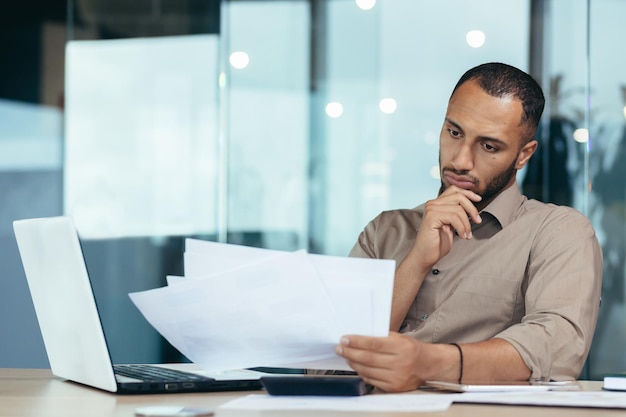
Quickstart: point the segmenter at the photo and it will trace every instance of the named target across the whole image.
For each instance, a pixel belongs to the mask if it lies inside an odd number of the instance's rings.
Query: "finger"
[[[388,379],[382,379],[362,377],[365,383],[371,385],[375,387],[380,391],[389,393],[396,392],[412,391],[418,388],[417,383],[415,387],[407,386],[402,386],[392,377]]]
[[[361,364],[349,362],[349,364],[366,383],[374,386],[383,391],[394,392],[413,390],[417,388],[420,383],[417,379],[407,376],[405,372],[399,372],[391,369],[368,367]]]
[[[444,200],[432,200],[426,203],[426,208],[432,210],[437,211],[441,210],[444,211],[455,210],[459,209],[458,213],[465,218],[470,219],[476,223],[480,223],[482,220],[476,207],[467,199],[463,196],[458,195]]]
[[[472,227],[467,214],[462,208],[461,206],[454,206],[449,214],[448,220],[448,224],[455,230],[458,236],[465,239],[472,239]]]
[[[388,337],[379,337],[356,335],[346,335],[341,338],[340,342],[340,346],[352,349],[381,353],[393,353],[393,348],[391,339]]]
[[[360,364],[352,363],[348,362],[352,369],[363,379],[365,383],[372,385],[383,390],[387,390],[389,386],[393,381],[393,373],[385,369],[373,368],[367,367]]]
[[[348,365],[362,377],[369,380],[378,382],[371,384],[374,385],[378,385],[382,381],[389,381],[393,376],[393,372],[392,361],[388,358],[389,354],[374,354],[366,351],[344,347],[343,351]]]
[[[419,342],[405,335],[395,332],[390,332],[388,337],[381,338],[362,336],[345,336],[338,347],[350,367],[362,377],[366,383],[373,385],[384,391],[403,391],[417,388],[420,382],[419,377],[410,370],[415,368],[415,360],[419,355]],[[367,350],[372,348],[376,350]]]
[[[444,225],[441,229],[445,236],[445,241],[441,243],[444,244],[448,245],[448,247],[451,247],[454,237],[454,231],[455,231],[452,227],[448,225]],[[470,232],[471,234],[471,229]]]
[[[482,200],[482,196],[470,190],[461,188],[454,186],[449,186],[443,193],[438,196],[443,197],[456,194],[460,194],[466,196],[470,200],[474,202],[478,202]]]
[[[352,348],[348,346],[339,346],[336,352],[345,359],[352,368],[358,371],[358,369],[389,369],[393,361],[393,354],[375,352],[367,350]]]
[[[448,225],[454,229],[460,237],[467,239],[471,238],[471,224],[468,218],[468,215],[464,208],[459,204],[454,205],[450,204],[427,204],[424,215],[424,220],[422,228],[429,228],[433,230],[439,230]]]
[[[476,207],[472,202],[466,199],[461,199],[459,203],[460,206],[462,207],[466,214],[474,223],[478,224],[482,222],[482,218],[481,218],[477,208]]]
[[[460,205],[471,219],[476,223],[481,223],[482,220],[477,209],[474,204],[482,200],[482,197],[472,191],[454,187],[450,187],[436,199],[430,201],[428,202],[437,205]]]

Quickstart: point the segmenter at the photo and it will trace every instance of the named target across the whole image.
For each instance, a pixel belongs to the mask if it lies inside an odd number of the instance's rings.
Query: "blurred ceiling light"
[[[326,105],[325,110],[327,115],[332,118],[336,118],[340,117],[343,113],[343,107],[341,103],[337,102],[330,102]]]
[[[624,116],[626,119],[626,105],[623,109]]]
[[[397,103],[395,99],[391,98],[383,98],[379,103],[379,108],[382,112],[387,114],[391,114],[395,112],[397,108]]]
[[[437,166],[433,166],[430,170],[430,174],[432,178],[436,179],[440,179],[440,169],[439,165],[435,165]]]
[[[574,131],[573,136],[574,140],[577,142],[581,143],[585,143],[587,142],[589,137],[589,133],[587,129],[583,128],[579,128]]]
[[[384,162],[366,162],[361,165],[361,172],[363,175],[370,176],[389,177],[389,165]]]
[[[376,4],[376,0],[355,0],[356,4],[360,9],[364,10],[368,10],[372,9],[375,5]]]
[[[439,138],[436,132],[428,131],[424,136],[424,142],[427,144],[432,145],[437,143],[439,139]]]
[[[226,75],[223,71],[219,73],[218,82],[220,88],[225,88],[226,86]]]
[[[229,60],[230,64],[235,68],[238,69],[242,69],[246,67],[249,63],[249,55],[245,52],[240,51],[236,51],[236,52],[231,53]]]
[[[485,33],[479,30],[471,30],[473,31],[469,31],[466,35],[466,41],[471,47],[475,48],[479,48],[483,46],[485,42]]]

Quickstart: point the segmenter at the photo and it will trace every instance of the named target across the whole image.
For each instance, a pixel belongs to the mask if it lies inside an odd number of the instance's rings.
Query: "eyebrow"
[[[509,146],[508,145],[508,144],[502,140],[497,138],[486,136],[479,136],[480,139],[498,144],[503,147]],[[445,121],[451,125],[457,130],[464,133],[463,129],[460,125],[448,118],[445,118]]]

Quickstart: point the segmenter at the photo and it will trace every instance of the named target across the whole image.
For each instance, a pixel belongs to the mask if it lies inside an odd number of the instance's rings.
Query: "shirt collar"
[[[522,204],[525,198],[520,192],[519,188],[516,182],[515,183],[503,191],[490,203],[484,208],[482,212],[491,214],[500,224],[502,228],[503,228],[512,223],[514,219],[515,213],[520,205]]]

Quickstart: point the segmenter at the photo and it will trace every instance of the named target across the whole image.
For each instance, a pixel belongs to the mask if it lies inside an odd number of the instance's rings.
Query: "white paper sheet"
[[[284,253],[279,259],[256,263],[252,268],[245,267],[217,276],[201,279],[191,279],[186,282],[146,292],[130,294],[131,298],[147,319],[162,335],[191,360],[209,370],[220,370],[261,366],[274,366],[288,358],[306,361],[328,357],[340,336],[333,322],[334,313],[331,303],[306,254],[296,254]]]
[[[497,404],[518,405],[549,406],[570,407],[609,408],[626,408],[626,397],[625,393],[605,391],[581,391],[557,390],[555,391],[495,393],[471,393],[455,394],[454,402],[463,403]]]
[[[174,346],[192,361],[211,371],[267,366],[319,369],[350,369],[342,358],[335,356],[334,347],[344,333],[384,336],[388,331],[395,261],[333,257],[276,251],[188,239],[185,257],[185,277],[167,276],[169,286],[128,295],[149,322]]]
[[[220,406],[219,409],[242,410],[255,410],[259,411],[272,410],[325,410],[359,412],[429,412],[444,411],[450,407],[452,400],[450,395],[414,394],[380,394],[350,397],[299,396],[274,396],[259,394],[254,394],[232,400]]]
[[[387,260],[316,255],[309,255],[335,309],[340,334],[359,334],[377,336],[384,336],[388,335],[395,261]],[[197,278],[214,276],[278,256],[285,252],[279,251],[206,241],[187,238],[185,244],[184,265],[185,277]]]
[[[285,253],[281,251],[230,244],[187,238],[185,242],[184,265],[184,273],[185,277],[194,278],[199,278],[217,275],[227,272],[259,262],[267,260]]]
[[[186,279],[184,276],[179,276],[167,275],[166,278],[167,285],[175,285],[179,283],[184,283]]]
[[[340,327],[341,334],[361,334],[382,337],[388,335],[395,266],[395,261],[387,260],[316,255],[309,255],[330,296],[332,302],[341,320]]]

